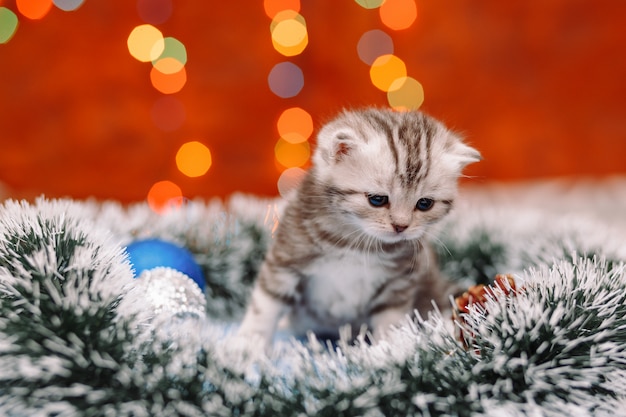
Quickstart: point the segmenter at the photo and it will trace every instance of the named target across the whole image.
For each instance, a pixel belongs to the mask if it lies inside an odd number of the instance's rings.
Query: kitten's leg
[[[292,274],[281,270],[270,273],[270,268],[264,264],[254,287],[247,310],[238,332],[239,336],[258,338],[264,343],[266,348],[270,346],[279,320],[285,314],[289,311],[295,299],[297,283],[297,279]]]
[[[412,312],[412,302],[408,302],[400,305],[388,306],[387,308],[376,311],[378,312],[373,313],[370,319],[374,341],[382,340],[390,330],[392,326],[397,326],[401,325],[407,321],[409,316]]]
[[[270,295],[261,287],[258,284],[253,290],[247,310],[238,332],[240,336],[259,338],[267,346],[271,345],[274,333],[278,322],[288,309],[288,305]]]

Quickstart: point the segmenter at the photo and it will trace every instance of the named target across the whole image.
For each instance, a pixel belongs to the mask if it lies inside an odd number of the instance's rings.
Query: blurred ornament
[[[205,317],[206,300],[204,294],[191,278],[179,271],[168,267],[159,267],[148,270],[144,270],[137,279],[135,290],[140,291],[144,295],[151,306],[156,317],[165,314],[169,317],[174,316],[188,316]]]
[[[149,270],[159,267],[166,267],[180,272],[193,280],[202,292],[206,286],[204,278],[201,268],[195,261],[192,254],[186,249],[175,244],[158,239],[148,239],[134,242],[128,245],[126,249],[136,277],[144,271]]]

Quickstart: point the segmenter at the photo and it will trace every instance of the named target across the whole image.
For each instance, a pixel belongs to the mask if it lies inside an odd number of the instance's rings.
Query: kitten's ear
[[[340,132],[335,135],[333,142],[332,140],[331,157],[336,161],[340,161],[342,160],[353,152],[356,144],[352,137],[348,133]]]
[[[316,151],[316,157],[321,159],[328,164],[333,164],[343,160],[354,152],[357,144],[354,138],[353,133],[348,131],[326,132],[323,130],[318,137],[318,147]]]
[[[451,148],[449,153],[454,159],[458,166],[459,171],[463,170],[465,167],[471,163],[479,162],[482,158],[481,154],[475,149],[467,145],[462,142],[458,138],[453,144]]]

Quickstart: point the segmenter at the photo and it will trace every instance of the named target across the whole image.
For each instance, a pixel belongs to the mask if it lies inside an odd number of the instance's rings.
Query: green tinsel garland
[[[126,208],[114,203],[39,200],[34,204],[7,202],[0,208],[0,415],[15,416],[231,416],[377,416],[436,415],[440,416],[619,415],[626,404],[626,181],[616,181],[565,188],[559,183],[508,189],[470,190],[441,230],[437,241],[444,273],[466,286],[489,282],[495,273],[514,273],[523,289],[513,298],[498,291],[485,305],[472,308],[463,325],[472,348],[466,349],[454,336],[449,319],[436,314],[399,328],[387,340],[375,345],[341,343],[336,351],[315,342],[278,341],[274,355],[268,357],[234,337],[232,329],[240,319],[253,281],[281,209],[280,201],[238,196],[225,205],[219,202],[191,202],[182,209],[158,216],[142,204]],[[149,304],[140,295],[122,247],[141,237],[158,237],[184,245],[193,252],[207,279],[207,316],[152,317]]]

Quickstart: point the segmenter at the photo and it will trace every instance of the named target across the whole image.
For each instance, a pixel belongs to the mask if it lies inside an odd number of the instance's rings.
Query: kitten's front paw
[[[235,337],[239,344],[270,353],[272,349],[273,332],[268,332],[267,330],[253,324],[248,321],[244,320],[236,333]]]

